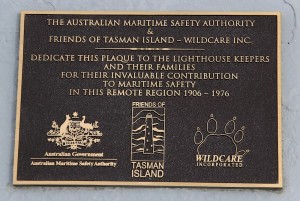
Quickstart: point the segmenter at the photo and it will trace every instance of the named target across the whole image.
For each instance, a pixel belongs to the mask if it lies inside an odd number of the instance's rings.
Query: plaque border
[[[157,187],[211,187],[234,188],[283,188],[282,167],[282,113],[281,108],[282,98],[281,91],[282,93],[281,84],[281,14],[279,11],[271,12],[218,12],[176,11],[21,11],[20,16],[20,29],[18,75],[16,114],[15,142],[14,147],[13,172],[13,185],[30,185],[53,186],[63,185],[70,186],[77,186],[81,185],[88,186],[124,186]],[[278,183],[231,183],[187,182],[154,182],[122,181],[74,181],[76,180],[68,181],[65,180],[61,181],[52,181],[22,180],[18,180],[17,176],[18,172],[19,140],[21,104],[23,61],[24,35],[24,23],[25,15],[32,15],[30,14],[51,15],[55,14],[78,15],[179,15],[217,15],[221,16],[223,15],[227,16],[232,15],[234,16],[245,15],[251,16],[252,15],[264,16],[271,15],[277,16],[277,100],[278,104],[277,108],[278,116],[278,126],[277,130],[278,134]]]

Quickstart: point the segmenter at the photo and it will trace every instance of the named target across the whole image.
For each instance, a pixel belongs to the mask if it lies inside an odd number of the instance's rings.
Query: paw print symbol
[[[234,145],[235,149],[235,155],[244,155],[250,152],[250,150],[239,150],[238,148],[239,144],[243,141],[245,133],[245,126],[243,126],[239,129],[236,128],[236,117],[234,117],[230,120],[227,123],[224,128],[224,132],[218,133],[218,123],[213,114],[211,114],[210,117],[207,122],[206,127],[206,131],[205,133],[201,132],[200,127],[198,127],[196,132],[194,136],[194,142],[197,146],[197,153],[200,154],[202,150],[201,149],[208,139],[213,137],[216,136],[220,137],[229,138],[231,143]]]

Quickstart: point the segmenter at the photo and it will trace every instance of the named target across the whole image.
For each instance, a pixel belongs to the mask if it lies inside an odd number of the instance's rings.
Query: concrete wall
[[[24,200],[29,201],[56,200],[110,200],[205,200],[247,200],[251,201],[260,200],[299,200],[300,196],[300,165],[299,161],[300,149],[300,127],[298,122],[300,118],[300,39],[297,14],[300,10],[300,1],[296,0],[25,0],[0,0],[0,118],[0,200]],[[109,187],[12,187],[12,170],[16,100],[19,34],[19,12],[22,10],[131,10],[180,11],[282,11],[282,85],[283,105],[282,109],[283,115],[283,162],[284,188],[280,190],[231,189],[182,188],[128,188],[119,187],[115,188]]]

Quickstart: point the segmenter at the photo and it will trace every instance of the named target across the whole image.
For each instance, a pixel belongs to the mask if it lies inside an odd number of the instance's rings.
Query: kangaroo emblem
[[[67,128],[68,128],[70,122],[70,118],[71,119],[69,115],[66,115],[66,118],[64,122],[60,127],[60,135],[63,135],[68,132]]]

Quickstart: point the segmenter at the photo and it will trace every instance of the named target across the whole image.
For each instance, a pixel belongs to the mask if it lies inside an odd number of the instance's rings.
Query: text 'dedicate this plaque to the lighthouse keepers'
[[[259,187],[282,188],[281,131],[280,32],[280,13],[202,13],[88,12],[49,12],[27,11],[21,13],[20,51],[14,168],[13,180],[15,185],[109,185],[158,186]]]

